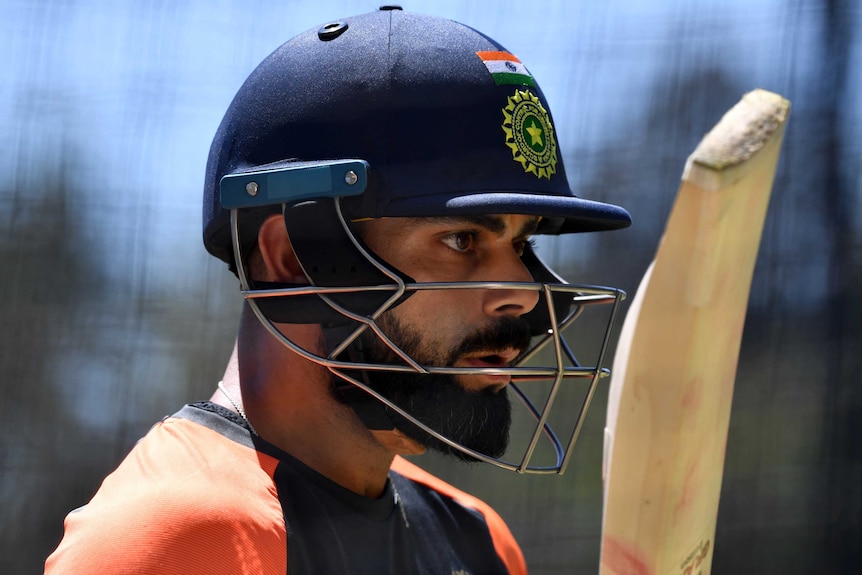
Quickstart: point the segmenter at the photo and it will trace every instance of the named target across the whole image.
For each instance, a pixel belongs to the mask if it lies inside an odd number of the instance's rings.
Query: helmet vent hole
[[[340,35],[347,30],[348,26],[347,22],[342,22],[333,22],[325,25],[318,30],[318,38],[323,41],[328,41],[338,37]]]

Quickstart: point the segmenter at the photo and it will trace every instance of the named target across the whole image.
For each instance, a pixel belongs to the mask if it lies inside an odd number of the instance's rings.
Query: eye
[[[535,250],[536,244],[535,239],[529,238],[513,241],[513,246],[515,250],[519,257],[523,255],[528,245]]]
[[[466,253],[475,248],[476,238],[476,234],[472,232],[456,232],[447,235],[441,239],[447,246],[456,251],[462,253]]]

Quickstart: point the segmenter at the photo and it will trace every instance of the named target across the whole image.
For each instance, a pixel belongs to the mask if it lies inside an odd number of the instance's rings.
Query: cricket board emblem
[[[515,161],[519,162],[527,173],[531,173],[540,179],[544,177],[549,179],[556,172],[557,148],[553,127],[548,112],[542,105],[538,97],[528,90],[516,90],[514,95],[508,98],[507,106],[503,108],[504,121],[502,127],[506,137],[506,144],[511,150]]]

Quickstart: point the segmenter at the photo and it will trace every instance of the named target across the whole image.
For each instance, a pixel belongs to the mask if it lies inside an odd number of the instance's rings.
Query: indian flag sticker
[[[491,74],[494,80],[497,85],[510,85],[535,86],[535,81],[527,69],[516,56],[508,52],[502,51],[480,51],[476,53]]]

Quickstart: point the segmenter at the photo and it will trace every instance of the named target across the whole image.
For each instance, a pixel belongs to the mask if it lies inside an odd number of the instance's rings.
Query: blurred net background
[[[205,254],[200,241],[200,196],[209,142],[234,92],[257,63],[290,36],[336,18],[376,9],[377,4],[347,0],[138,2],[5,0],[0,6],[0,495],[0,573],[37,573],[61,537],[64,514],[87,501],[102,480],[151,424],[188,401],[210,397],[229,353],[240,305],[236,282],[223,266]],[[862,178],[862,7],[853,0],[412,1],[403,2],[406,9],[448,16],[484,31],[524,60],[552,103],[560,147],[577,194],[627,206],[636,223],[621,233],[540,243],[540,250],[569,280],[617,285],[633,293],[656,248],[686,157],[703,134],[744,92],[760,86],[791,98],[793,109],[755,275],[737,382],[715,547],[714,573],[858,573],[862,550],[862,358]],[[535,574],[597,573],[601,516],[601,447],[607,386],[600,389],[569,470],[563,478],[520,476],[488,468],[429,462],[442,475],[492,502],[509,522]]]

